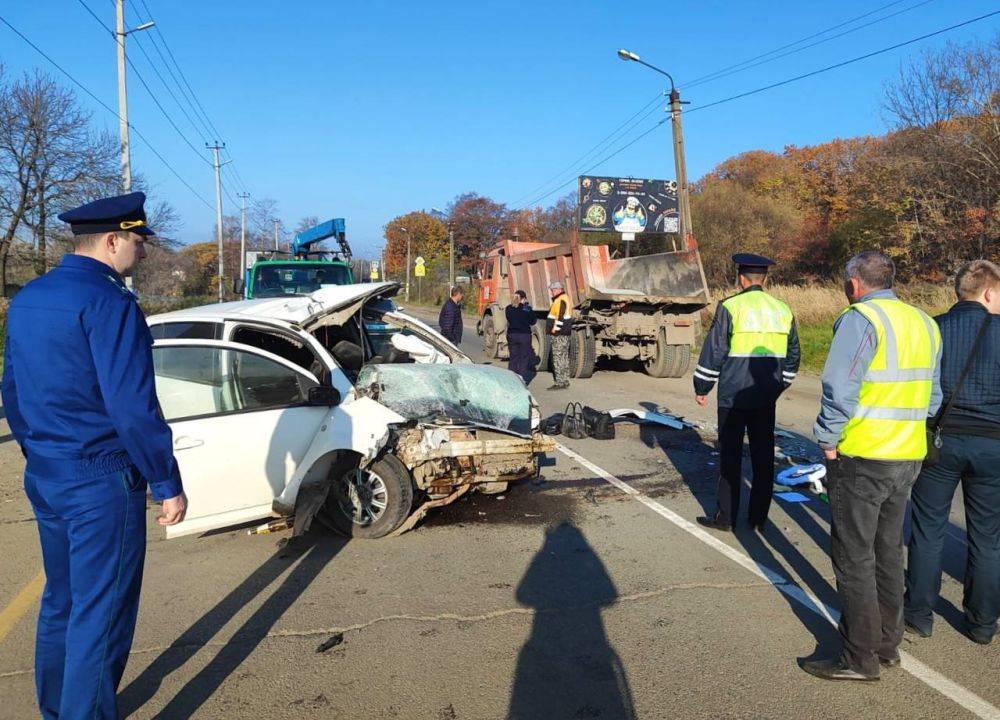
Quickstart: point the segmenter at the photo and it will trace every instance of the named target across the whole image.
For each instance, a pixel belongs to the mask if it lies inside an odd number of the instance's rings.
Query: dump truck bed
[[[527,243],[505,240],[503,247],[509,266],[508,281],[511,292],[520,289],[525,291],[532,306],[539,310],[550,303],[548,285],[554,281],[561,281],[575,306],[597,301],[642,303],[656,305],[684,305],[705,306],[710,300],[699,255],[696,247],[680,251],[628,258],[611,259],[608,245],[587,246],[574,242],[563,244]]]

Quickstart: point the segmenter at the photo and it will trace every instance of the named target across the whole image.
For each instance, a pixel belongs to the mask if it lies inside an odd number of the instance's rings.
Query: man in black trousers
[[[748,513],[749,525],[758,533],[764,530],[773,493],[775,406],[778,397],[791,383],[798,370],[800,353],[797,333],[792,313],[786,304],[762,291],[768,269],[775,262],[760,255],[742,253],[731,256],[738,267],[738,282],[741,292],[720,303],[702,349],[693,379],[697,403],[705,406],[708,394],[718,382],[718,432],[720,452],[720,474],[717,493],[717,509],[714,515],[696,518],[700,525],[729,532],[735,524],[739,509],[742,478],[742,452],[745,432],[749,437],[753,476]]]
[[[954,493],[960,483],[962,487],[968,538],[968,551],[964,582],[965,633],[978,644],[989,644],[995,635],[1000,607],[1000,315],[1000,267],[990,261],[978,260],[964,266],[956,275],[955,288],[959,300],[947,313],[935,318],[942,335],[941,385],[944,403],[935,423],[942,439],[939,463],[923,467],[912,492],[912,530],[909,548],[904,615],[907,631],[928,638],[932,632],[933,610],[941,587],[941,556]],[[959,380],[968,362],[968,374]]]
[[[439,327],[442,335],[456,346],[461,344],[463,332],[463,323],[461,305],[463,294],[462,288],[455,286],[450,289],[450,297],[443,305],[439,315]]]

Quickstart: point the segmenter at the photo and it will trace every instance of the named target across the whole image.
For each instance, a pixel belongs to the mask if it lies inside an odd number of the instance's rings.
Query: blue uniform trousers
[[[530,334],[522,333],[508,333],[509,362],[508,369],[517,374],[527,383],[530,381],[533,362],[533,357]]]
[[[944,434],[939,463],[923,469],[912,491],[912,528],[907,569],[905,617],[908,623],[925,633],[931,633],[933,618],[932,612],[940,591],[942,567],[941,555],[953,497],[960,482],[963,490],[968,540],[968,550],[964,581],[964,606],[967,632],[984,642],[995,636],[1000,610],[1000,439],[970,435]]]
[[[29,455],[24,485],[35,512],[42,549],[46,581],[37,626],[35,661],[36,688],[41,715],[46,719],[118,718],[116,692],[130,652],[138,608],[145,550],[145,517],[146,483],[123,453],[85,461],[55,460]]]

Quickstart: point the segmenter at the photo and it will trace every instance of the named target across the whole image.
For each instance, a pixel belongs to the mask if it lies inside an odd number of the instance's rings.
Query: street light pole
[[[246,272],[246,221],[247,201],[250,196],[249,193],[237,193],[241,200],[241,232],[240,255],[240,264],[239,273],[237,277],[243,280]]]
[[[679,234],[686,247],[688,237],[692,232],[692,223],[690,209],[689,189],[687,180],[685,155],[681,119],[682,103],[679,92],[676,88],[672,76],[665,71],[643,60],[637,54],[621,48],[617,55],[624,61],[633,61],[645,66],[667,77],[670,82],[670,106],[675,170],[678,188]]]
[[[125,31],[124,20],[124,0],[115,0],[116,16],[114,36],[116,44],[120,141],[122,188],[122,193],[130,193],[132,188],[132,174],[131,169],[126,74],[125,38],[128,34],[153,27],[156,23],[152,22],[144,23],[129,31]],[[126,286],[133,289],[135,271],[132,275],[125,278]]]
[[[410,296],[410,284],[411,262],[411,239],[409,230],[404,227],[400,227],[401,231],[405,232],[407,237],[407,249],[406,272],[405,295],[406,300],[408,303]]]
[[[220,163],[220,157],[219,153],[226,145],[217,143],[205,146],[213,151],[215,178],[216,202],[217,230],[218,260],[218,302],[224,302],[224,283],[223,279],[224,267],[223,225],[222,206],[221,177],[220,168],[225,163]]]

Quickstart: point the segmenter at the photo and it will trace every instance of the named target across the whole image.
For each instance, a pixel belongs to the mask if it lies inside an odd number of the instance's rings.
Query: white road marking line
[[[556,443],[557,449],[565,455],[678,527],[719,552],[754,574],[768,581],[778,590],[835,625],[839,617],[839,612],[823,603],[811,592],[786,579],[778,572],[758,562],[682,517],[562,444]],[[900,651],[903,669],[927,685],[983,720],[1000,720],[1000,709],[927,666],[904,651]]]

